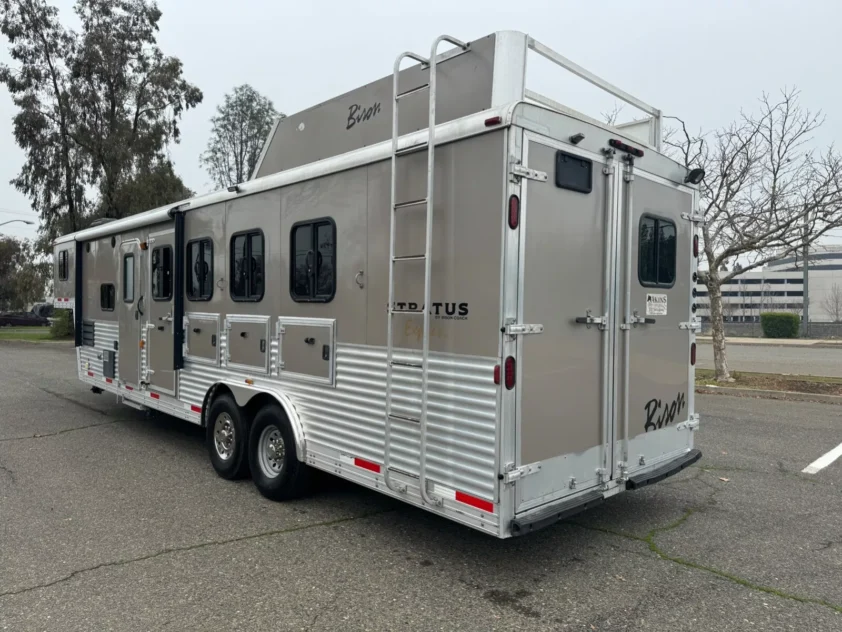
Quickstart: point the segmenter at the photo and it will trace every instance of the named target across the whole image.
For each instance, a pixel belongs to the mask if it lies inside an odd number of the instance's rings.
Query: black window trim
[[[641,286],[668,289],[674,287],[677,279],[678,257],[678,238],[679,234],[677,222],[671,218],[651,213],[643,213],[640,217],[638,224],[638,280]],[[644,282],[641,277],[640,239],[639,238],[641,225],[646,218],[668,222],[674,227],[676,236],[675,268],[673,274],[673,281],[669,284],[654,282]],[[657,273],[657,264],[656,266],[656,275]]]
[[[337,243],[337,232],[335,220],[331,217],[322,217],[295,222],[290,229],[290,254],[289,277],[289,294],[293,301],[299,303],[329,303],[335,298],[337,285],[336,276],[338,252]],[[294,242],[295,230],[299,227],[305,225],[317,226],[325,223],[329,224],[333,232],[333,243],[334,241],[332,270],[333,274],[333,286],[331,294],[315,297],[301,297],[294,292],[295,257]]]
[[[68,250],[64,249],[59,251],[58,271],[59,281],[67,281],[69,277]]]
[[[150,274],[153,274],[152,269],[152,258],[156,250],[170,249],[170,258],[172,269],[172,280],[174,280],[175,267],[174,262],[174,247],[170,244],[164,244],[164,245],[153,247],[150,257]],[[152,294],[152,299],[156,302],[170,302],[173,298],[173,282],[170,282],[169,296],[156,298],[153,291]],[[150,289],[152,286],[152,278],[150,278]]]
[[[229,286],[231,289],[229,292],[231,299],[236,302],[251,302],[256,303],[262,301],[265,294],[266,284],[266,240],[263,230],[259,228],[254,228],[232,233],[229,242]],[[247,236],[260,234],[263,244],[263,268],[264,280],[260,295],[240,297],[233,295],[233,280],[235,275],[234,270],[235,261],[233,253],[234,241],[238,236],[246,236],[246,245],[248,249],[248,257],[251,258],[251,243]],[[251,278],[249,278],[247,283],[249,290],[251,285]]]
[[[112,312],[115,310],[116,300],[116,288],[114,283],[102,283],[100,286],[100,305],[101,311],[108,312]],[[103,306],[102,296],[103,288],[111,287],[113,294],[113,302],[110,307]]]
[[[214,294],[213,271],[214,262],[213,259],[213,249],[214,243],[212,237],[206,236],[193,239],[187,242],[185,246],[185,270],[186,274],[185,285],[185,294],[188,300],[192,302],[206,302],[211,300]],[[204,242],[208,242],[210,246],[210,264],[208,273],[209,293],[206,298],[201,296],[197,297],[191,296],[191,273],[192,263],[188,263],[188,255],[191,244]]]
[[[126,253],[123,257],[122,283],[123,287],[123,303],[134,304],[135,286],[135,282],[136,272],[134,258],[134,253]],[[126,299],[126,261],[131,257],[133,272],[132,279],[133,283],[131,300]]]

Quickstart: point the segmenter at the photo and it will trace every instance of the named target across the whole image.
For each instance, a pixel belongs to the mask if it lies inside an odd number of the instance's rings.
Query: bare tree
[[[842,322],[842,287],[834,283],[830,290],[825,295],[822,300],[821,305],[824,310],[832,320],[836,323]]]
[[[615,102],[611,110],[601,113],[601,115],[606,124],[614,126],[618,123],[619,117],[623,109],[622,105],[616,102]]]
[[[700,186],[700,209],[705,221],[700,227],[707,270],[699,274],[709,293],[716,379],[732,382],[727,365],[721,287],[735,276],[791,254],[803,246],[811,244],[842,223],[842,159],[832,146],[820,152],[809,149],[812,133],[822,125],[824,117],[801,106],[797,90],[785,90],[777,100],[765,94],[761,97],[759,113],[742,115],[739,120],[711,134],[691,134],[680,118],[678,127],[666,135],[665,144],[673,156],[687,166],[704,168],[706,176]],[[722,270],[723,262],[741,260],[742,270]]]

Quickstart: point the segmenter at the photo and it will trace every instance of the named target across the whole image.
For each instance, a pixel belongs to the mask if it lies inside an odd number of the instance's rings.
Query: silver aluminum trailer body
[[[212,461],[244,438],[229,432],[231,418],[211,414],[220,398],[232,397],[246,425],[271,408],[290,428],[287,456],[499,537],[523,534],[619,493],[658,480],[695,461],[692,352],[696,325],[692,308],[696,191],[684,183],[687,171],[655,150],[657,138],[632,137],[526,90],[524,79],[527,53],[555,54],[525,35],[504,31],[443,54],[432,71],[419,64],[363,88],[284,120],[273,128],[253,179],[238,186],[56,239],[56,265],[68,256],[74,263],[69,279],[56,284],[57,305],[75,309],[79,379],[136,407],[158,410],[207,427]],[[429,109],[418,106],[439,78],[433,159],[429,159]],[[280,459],[276,444],[260,443],[251,468]],[[409,105],[395,116],[393,91]],[[355,135],[330,142],[344,128]],[[559,56],[554,62],[579,69]],[[661,115],[652,108],[654,130]]]

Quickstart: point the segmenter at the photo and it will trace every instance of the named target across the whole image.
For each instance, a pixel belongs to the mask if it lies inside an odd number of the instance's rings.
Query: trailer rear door
[[[692,280],[695,263],[692,250],[694,226],[687,218],[694,210],[694,190],[646,173],[644,157],[631,169],[626,165],[626,173],[634,176],[624,178],[622,186],[622,205],[624,213],[631,212],[631,222],[623,221],[623,250],[616,318],[618,323],[626,322],[625,303],[626,282],[630,287],[630,316],[643,320],[620,332],[616,346],[617,400],[615,461],[625,461],[629,475],[653,465],[691,447],[691,430],[676,430],[676,426],[687,420],[693,411],[692,371],[690,364],[691,333],[686,324],[691,320]],[[625,419],[624,385],[628,380],[628,422]],[[631,232],[631,254],[627,257],[625,247],[629,236],[626,230]],[[628,423],[628,450],[625,454],[626,423]],[[624,336],[628,336],[628,358],[626,352]]]
[[[523,276],[520,286],[520,324],[543,324],[543,333],[520,336],[518,344],[517,412],[518,467],[541,462],[541,470],[517,481],[517,511],[523,511],[599,484],[600,468],[610,477],[611,447],[610,401],[607,396],[611,383],[610,373],[612,332],[597,322],[576,322],[590,316],[598,320],[610,312],[613,271],[611,264],[616,174],[603,172],[603,157],[527,134],[524,143],[524,166],[548,174],[547,181],[524,179],[521,186],[522,208],[520,266]]]

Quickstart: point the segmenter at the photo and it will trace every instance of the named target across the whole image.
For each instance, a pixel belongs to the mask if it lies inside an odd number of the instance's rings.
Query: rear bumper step
[[[687,453],[656,468],[650,471],[632,476],[626,481],[626,490],[635,490],[658,482],[681,471],[699,460],[702,455],[701,451],[697,449],[693,449]]]
[[[545,507],[516,518],[511,522],[511,532],[513,536],[520,536],[545,527],[565,519],[604,502],[604,495],[598,491],[593,491],[563,502]]]

